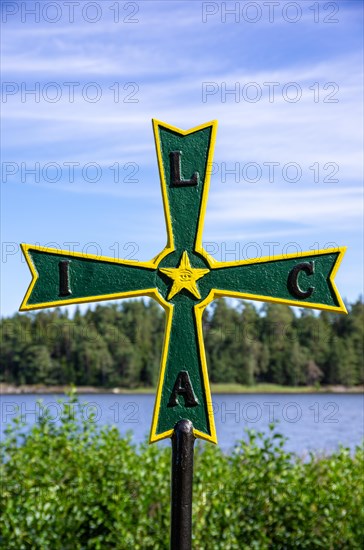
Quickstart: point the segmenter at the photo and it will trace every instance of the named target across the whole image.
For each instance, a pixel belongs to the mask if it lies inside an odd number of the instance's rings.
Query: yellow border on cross
[[[204,344],[202,325],[202,316],[207,305],[217,298],[224,297],[238,298],[284,304],[300,307],[312,308],[342,313],[347,313],[346,308],[338,292],[334,279],[347,247],[265,257],[249,260],[226,262],[218,262],[202,248],[202,235],[211,175],[211,170],[217,130],[217,121],[213,121],[200,125],[188,130],[183,130],[155,119],[152,119],[159,171],[167,236],[167,243],[164,249],[151,260],[147,262],[137,262],[130,260],[121,260],[109,257],[67,251],[26,244],[22,244],[21,247],[32,275],[32,279],[19,310],[25,311],[50,307],[115,299],[148,296],[155,299],[164,309],[166,313],[165,331],[160,369],[150,435],[150,443],[172,436],[173,428],[158,435],[156,432],[160,409],[164,377],[166,368],[173,312],[173,305],[163,298],[156,287],[148,289],[83,298],[66,299],[42,304],[41,306],[28,304],[28,300],[38,278],[38,274],[28,251],[33,250],[82,259],[86,259],[151,269],[157,269],[160,262],[164,257],[175,250],[170,212],[167,193],[167,186],[163,164],[159,131],[159,127],[165,128],[183,136],[191,134],[211,126],[211,133],[205,178],[202,196],[194,250],[205,258],[210,268],[215,269],[248,265],[286,260],[307,256],[315,256],[336,253],[340,253],[328,278],[339,305],[334,307],[313,303],[268,297],[263,295],[254,295],[247,293],[212,289],[203,301],[194,306],[198,342],[210,433],[209,435],[194,429],[195,436],[213,443],[217,443],[216,432]]]

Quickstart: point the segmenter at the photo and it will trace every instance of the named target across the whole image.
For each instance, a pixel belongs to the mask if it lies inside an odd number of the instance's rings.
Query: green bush
[[[62,405],[64,413],[61,423],[56,426],[45,414],[30,430],[17,419],[8,427],[2,445],[1,472],[2,486],[0,547],[7,550],[38,549],[129,549],[169,549],[170,448],[144,444],[136,447],[129,437],[123,438],[115,427],[98,427],[94,423],[75,418],[73,413],[79,404],[75,395]],[[231,455],[224,455],[219,448],[211,445],[196,445],[193,512],[193,549],[283,549],[300,548],[349,549],[362,548],[364,519],[362,483],[364,448],[357,448],[353,456],[345,447],[330,456],[320,457],[311,456],[309,461],[303,461],[284,450],[284,438],[273,432],[267,437],[260,433],[248,432],[247,441],[240,442]]]

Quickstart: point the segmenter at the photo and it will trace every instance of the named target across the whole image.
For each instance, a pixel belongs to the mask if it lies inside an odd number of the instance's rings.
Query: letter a
[[[198,405],[198,401],[194,393],[189,375],[187,371],[180,371],[177,377],[168,403],[168,407],[174,407],[179,404],[178,399],[178,395],[182,395],[184,397],[184,401],[185,407],[193,407]]]

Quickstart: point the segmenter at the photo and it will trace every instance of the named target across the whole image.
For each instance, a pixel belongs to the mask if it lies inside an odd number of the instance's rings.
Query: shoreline
[[[364,390],[364,385],[349,387],[338,385],[317,387],[311,386],[283,386],[272,384],[259,384],[252,386],[245,386],[237,384],[211,384],[211,394],[256,394],[260,393],[267,394],[329,394],[362,394]],[[45,386],[40,384],[15,386],[10,384],[0,383],[0,395],[39,394],[64,394],[74,390],[78,395],[87,394],[149,394],[154,395],[156,392],[156,388],[137,388],[133,389],[121,388],[106,388],[90,386],[73,386],[67,385]]]

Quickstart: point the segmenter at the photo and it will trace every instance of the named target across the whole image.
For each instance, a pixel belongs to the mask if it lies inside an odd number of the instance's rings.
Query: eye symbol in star
[[[197,284],[197,280],[204,276],[209,272],[209,269],[197,268],[193,268],[190,263],[188,256],[187,251],[184,251],[181,258],[179,266],[175,268],[159,268],[160,271],[173,281],[173,283],[167,298],[169,300],[177,294],[183,289],[185,289],[191,293],[196,298],[200,299],[201,297]]]
[[[192,272],[189,270],[182,270],[180,274],[180,281],[184,282],[189,281],[191,280],[192,276]]]

